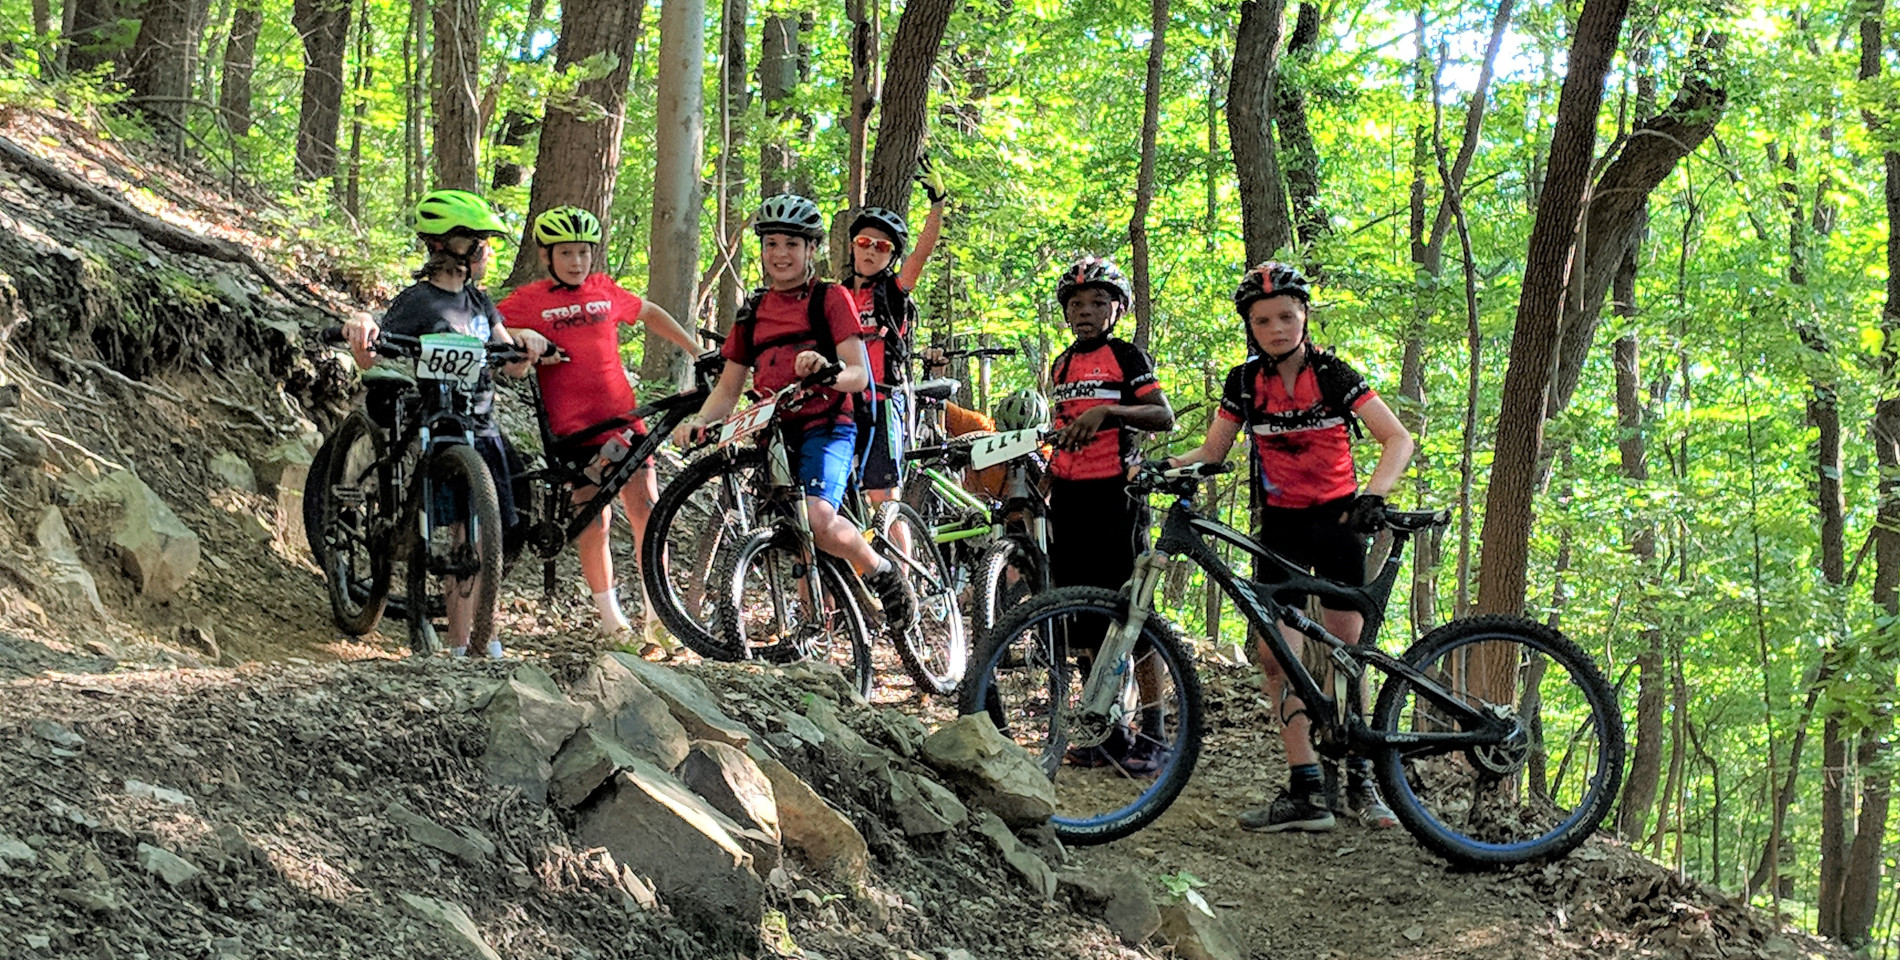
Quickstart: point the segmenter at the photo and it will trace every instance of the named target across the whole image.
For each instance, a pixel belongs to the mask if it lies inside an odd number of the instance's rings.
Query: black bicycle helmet
[[[1311,295],[1308,281],[1297,269],[1287,264],[1275,261],[1266,261],[1249,269],[1243,276],[1234,294],[1234,301],[1237,311],[1243,319],[1248,318],[1248,311],[1254,302],[1274,296],[1286,295],[1295,297],[1303,303],[1310,304]]]
[[[755,234],[761,237],[772,233],[793,235],[816,241],[823,239],[825,232],[823,218],[814,202],[807,198],[793,194],[780,194],[765,199],[754,220],[753,229]]]
[[[894,259],[903,255],[908,243],[908,228],[902,216],[893,211],[878,206],[868,206],[861,209],[852,221],[849,230],[849,235],[854,238],[863,227],[873,227],[887,234],[895,243]]]
[[[1132,292],[1129,282],[1112,261],[1090,255],[1076,260],[1065,269],[1057,284],[1056,295],[1059,304],[1065,306],[1069,299],[1084,288],[1097,287],[1107,290],[1115,296],[1124,307],[1132,306]]]

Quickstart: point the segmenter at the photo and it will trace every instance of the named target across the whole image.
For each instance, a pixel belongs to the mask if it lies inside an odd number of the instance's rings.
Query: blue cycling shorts
[[[795,471],[803,491],[808,496],[820,498],[836,509],[841,506],[850,477],[857,433],[855,423],[814,424],[790,447],[796,451]]]

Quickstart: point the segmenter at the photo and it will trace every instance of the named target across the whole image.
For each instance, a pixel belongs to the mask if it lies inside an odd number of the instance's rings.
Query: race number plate
[[[978,440],[971,446],[971,469],[981,469],[1005,462],[1034,451],[1039,444],[1039,432],[1036,428],[998,433]]]
[[[445,334],[429,334],[421,336],[416,374],[418,378],[450,382],[465,388],[472,388],[478,384],[486,359],[486,346],[482,340],[470,335],[449,333]]]
[[[722,423],[719,442],[723,446],[752,435],[763,429],[772,422],[776,401],[767,401],[756,404],[737,414],[731,416]]]

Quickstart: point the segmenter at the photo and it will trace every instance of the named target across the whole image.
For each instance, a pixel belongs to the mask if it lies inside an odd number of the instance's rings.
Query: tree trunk
[[[1328,215],[1320,199],[1320,159],[1308,121],[1304,91],[1298,84],[1290,82],[1283,69],[1275,84],[1275,123],[1281,142],[1290,155],[1290,161],[1283,171],[1291,198],[1292,220],[1302,248],[1309,250],[1329,229]],[[1320,9],[1317,3],[1303,2],[1298,5],[1295,25],[1287,46],[1285,63],[1296,65],[1308,59],[1320,32]]]
[[[482,31],[479,0],[431,0],[433,47],[431,63],[431,94],[433,121],[433,188],[479,191],[481,181],[479,161],[480,119],[479,74]]]
[[[1663,658],[1662,634],[1655,624],[1649,589],[1655,550],[1655,528],[1647,518],[1639,517],[1628,534],[1631,552],[1638,566],[1634,616],[1645,625],[1636,661],[1639,687],[1634,747],[1619,806],[1617,830],[1638,845],[1642,840],[1661,776],[1664,708],[1668,678]],[[1638,337],[1631,331],[1614,342],[1615,387],[1621,467],[1634,499],[1640,501],[1648,476],[1643,426],[1644,417]],[[1617,311],[1622,315],[1634,315],[1633,293],[1636,264],[1633,250],[1619,271]]]
[[[1658,185],[1712,133],[1726,106],[1726,92],[1699,73],[1690,76],[1673,102],[1657,116],[1638,122],[1621,153],[1607,166],[1591,191],[1578,274],[1573,279],[1576,295],[1565,299],[1561,343],[1555,382],[1549,394],[1547,416],[1553,418],[1564,410],[1572,399],[1597,328],[1602,302],[1624,257],[1639,245],[1647,224],[1647,197]],[[1719,37],[1699,45],[1698,56],[1720,45]]]
[[[890,46],[882,88],[878,136],[873,152],[865,202],[907,215],[912,192],[911,179],[922,151],[928,108],[929,80],[954,3],[950,0],[910,0],[904,8]]]
[[[1131,251],[1135,328],[1133,343],[1144,351],[1149,350],[1153,307],[1148,220],[1154,197],[1157,144],[1166,33],[1169,20],[1169,0],[1151,0],[1151,33],[1145,82],[1144,111],[1139,150],[1140,160],[1133,213],[1130,222]]]
[[[743,262],[746,183],[744,151],[745,116],[751,99],[746,61],[747,0],[724,0],[722,23],[723,60],[720,80],[722,101],[719,176],[722,191],[719,200],[719,249],[714,255],[721,258],[714,317],[715,328],[722,334],[731,328],[746,287],[741,267]]]
[[[292,21],[302,38],[305,62],[295,154],[295,167],[298,178],[307,181],[334,177],[337,169],[337,146],[343,88],[343,66],[352,10],[349,0],[294,0]]]
[[[777,130],[761,144],[761,198],[787,192],[802,192],[796,172],[798,156],[784,134],[791,119],[789,109],[778,106],[789,100],[800,84],[798,19],[793,16],[769,15],[762,25],[761,43],[762,51],[759,71],[761,97],[766,107],[767,116],[777,122]]]
[[[1204,249],[1211,254],[1218,249],[1218,228],[1221,217],[1220,189],[1222,180],[1218,172],[1221,155],[1221,146],[1219,134],[1221,115],[1221,92],[1224,81],[1224,65],[1222,61],[1222,48],[1217,45],[1212,48],[1205,95],[1205,125],[1206,153],[1203,158],[1204,218],[1202,226],[1204,237]]]
[[[1614,53],[1629,0],[1585,0],[1574,35],[1549,153],[1548,178],[1540,198],[1528,248],[1518,311],[1502,393],[1492,470],[1481,537],[1483,552],[1477,608],[1482,613],[1520,614],[1524,608],[1535,474],[1541,445],[1544,406],[1558,339],[1558,329],[1584,191],[1588,184],[1604,78]],[[1488,683],[1515,683],[1500,663]],[[1510,688],[1486,686],[1494,694]]]
[[[535,135],[541,125],[541,118],[528,113],[510,109],[505,113],[497,141],[498,149],[491,181],[492,188],[512,187],[530,182],[535,168],[516,159],[518,153]]]
[[[427,0],[410,0],[408,20],[403,45],[405,111],[404,116],[404,161],[405,207],[412,206],[427,187],[427,162],[423,144],[426,119],[426,103],[422,76],[428,56],[427,29]]]
[[[560,35],[556,49],[556,71],[565,73],[590,58],[611,57],[617,65],[605,74],[576,84],[574,97],[549,101],[542,127],[520,250],[505,285],[514,287],[534,277],[539,265],[533,252],[532,217],[555,206],[570,205],[586,208],[602,218],[604,232],[600,249],[604,250],[613,225],[607,218],[613,204],[629,80],[644,4],[635,0],[571,0],[562,6]],[[688,313],[676,313],[683,323],[691,322]],[[661,303],[671,312],[673,303]]]
[[[127,84],[134,94],[133,101],[152,124],[159,140],[175,154],[182,154],[193,64],[197,53],[191,30],[194,19],[193,0],[146,0],[141,12],[140,27],[127,64]]]
[[[353,108],[348,167],[344,204],[345,209],[354,221],[362,217],[361,195],[362,141],[367,114],[368,102],[367,94],[372,84],[373,25],[368,12],[368,0],[363,0],[363,7],[359,14],[357,53],[357,68],[354,82],[355,100]]]
[[[1801,760],[1811,720],[1821,692],[1831,677],[1831,671],[1824,667],[1810,684],[1801,715],[1793,734],[1786,771],[1776,796],[1771,814],[1770,839],[1764,846],[1756,867],[1748,879],[1746,889],[1748,895],[1768,887],[1771,881],[1779,876],[1786,815],[1796,796]]]
[[[1891,714],[1876,710],[1861,734],[1855,762],[1861,779],[1858,821],[1844,866],[1839,909],[1839,939],[1856,949],[1870,942],[1883,871],[1885,835],[1892,777],[1886,765],[1887,739],[1892,730]],[[1888,387],[1876,403],[1871,430],[1879,472],[1877,518],[1874,532],[1875,574],[1871,598],[1890,619],[1900,614],[1900,400]],[[1900,356],[1893,345],[1900,334],[1900,153],[1889,149],[1883,154],[1885,211],[1888,222],[1886,250],[1886,299],[1881,320],[1884,344],[1881,367],[1884,382],[1891,384],[1900,368]],[[1871,0],[1860,23],[1860,80],[1877,81],[1884,75],[1884,0]],[[1883,103],[1879,110],[1869,109],[1863,113],[1874,143],[1887,143],[1893,104]],[[1887,702],[1894,690],[1894,668],[1890,659],[1873,669],[1873,703]]]
[[[851,23],[851,100],[847,123],[849,147],[845,196],[847,208],[854,210],[863,205],[868,183],[868,139],[870,118],[878,97],[876,72],[879,52],[879,4],[868,0],[847,0],[847,16]]]
[[[131,9],[130,0],[123,4],[118,0],[73,0],[71,21],[64,45],[64,72],[74,73],[89,72],[114,61],[116,51],[112,42],[121,17]]]
[[[693,324],[698,266],[703,108],[704,0],[665,0],[661,14],[654,153],[656,162],[649,242],[649,288],[646,296],[686,324]],[[641,382],[658,385],[677,379],[681,351],[647,328]]]
[[[1292,237],[1286,193],[1272,134],[1274,82],[1286,0],[1242,0],[1228,92],[1227,115],[1230,144],[1239,184],[1244,244],[1249,265],[1274,258]]]
[[[219,105],[225,127],[234,138],[249,135],[252,123],[252,80],[256,64],[255,49],[262,25],[261,0],[240,0],[234,7],[231,30],[225,48],[221,75]]]
[[[1849,840],[1846,830],[1847,804],[1847,740],[1844,730],[1844,713],[1831,710],[1823,722],[1819,870],[1816,898],[1817,906],[1816,934],[1837,939],[1841,936],[1841,906]]]
[[[499,107],[501,92],[507,84],[512,64],[517,61],[538,60],[533,51],[542,28],[548,0],[530,0],[518,41],[514,46],[515,54],[499,57],[481,97],[477,127],[479,132],[488,130]]]
[[[1435,308],[1435,293],[1442,260],[1436,247],[1428,246],[1426,234],[1426,202],[1428,171],[1432,166],[1432,145],[1439,140],[1436,128],[1440,109],[1436,67],[1428,53],[1425,11],[1421,8],[1414,16],[1414,96],[1419,105],[1418,116],[1424,117],[1428,106],[1433,125],[1414,123],[1411,184],[1408,196],[1408,245],[1415,274],[1413,309],[1402,356],[1399,394],[1406,402],[1398,405],[1395,412],[1418,446],[1413,481],[1419,506],[1432,503],[1426,435],[1428,430],[1424,353],[1426,336]],[[1428,534],[1416,538],[1410,597],[1410,617],[1416,634],[1420,624],[1436,623],[1436,541]],[[1302,18],[1311,5],[1301,4]]]

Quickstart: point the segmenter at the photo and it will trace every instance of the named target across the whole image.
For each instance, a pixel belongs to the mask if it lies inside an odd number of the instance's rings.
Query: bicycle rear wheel
[[[814,572],[812,554],[794,530],[779,524],[760,529],[723,557],[714,612],[718,635],[738,659],[757,659],[779,663],[810,659],[837,663],[863,696],[870,694],[873,676],[869,628],[848,581],[849,569],[838,559],[818,553]]]
[[[1555,630],[1523,618],[1488,616],[1453,621],[1429,633],[1403,657],[1452,699],[1509,725],[1509,734],[1500,744],[1432,750],[1424,745],[1395,745],[1375,758],[1375,769],[1386,799],[1402,824],[1425,846],[1455,864],[1498,867],[1565,856],[1596,830],[1616,799],[1626,746],[1616,696],[1589,655]],[[1463,730],[1440,701],[1416,682],[1392,675],[1378,695],[1372,726],[1384,734],[1444,734]]]
[[[966,670],[969,652],[964,618],[958,599],[958,587],[946,556],[947,549],[931,540],[932,529],[911,505],[896,500],[880,505],[877,528],[883,553],[902,565],[917,592],[919,619],[909,631],[892,631],[894,642],[907,672],[924,691],[939,695],[948,694],[956,688]],[[907,531],[911,550],[906,555],[897,549],[893,536],[900,531]]]
[[[470,445],[454,444],[438,448],[424,457],[419,468],[425,472],[420,510],[428,515],[417,517],[408,558],[408,602],[410,648],[417,655],[429,655],[440,649],[442,634],[449,630],[451,605],[468,605],[469,647],[480,651],[496,636],[496,605],[502,566],[503,530],[493,478],[478,453]]]
[[[754,447],[740,450],[715,450],[689,463],[662,489],[650,513],[641,551],[641,573],[652,615],[688,647],[708,659],[733,660],[740,653],[722,642],[713,631],[714,581],[719,560],[749,531],[752,520],[748,490],[751,478],[764,462],[764,454]]]
[[[375,629],[384,614],[393,575],[390,551],[378,524],[393,507],[386,503],[382,479],[383,442],[380,430],[359,410],[342,421],[322,448],[321,473],[314,473],[306,483],[305,516],[313,557],[323,571],[334,622],[343,633],[358,637]],[[315,506],[316,522],[311,524],[311,506]]]
[[[1124,620],[1127,603],[1119,592],[1090,586],[1058,589],[1012,609],[997,624],[960,690],[961,713],[987,713],[1000,731],[1026,749],[1055,784],[1054,832],[1066,843],[1091,846],[1133,834],[1162,814],[1185,786],[1197,762],[1203,739],[1203,704],[1199,681],[1187,652],[1171,625],[1154,613],[1147,618],[1127,664],[1111,665],[1127,680],[1106,717],[1089,717],[1080,710],[1086,652],[1097,648],[1109,629]],[[1142,758],[1152,761],[1155,769],[1144,772]]]

